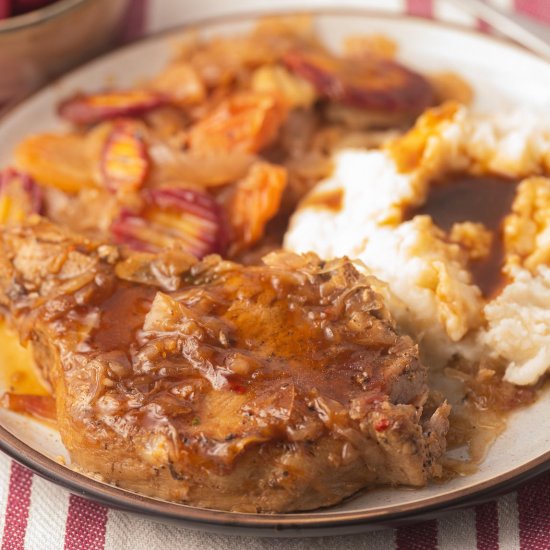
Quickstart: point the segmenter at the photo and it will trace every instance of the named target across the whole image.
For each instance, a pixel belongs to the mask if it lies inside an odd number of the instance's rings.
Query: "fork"
[[[504,35],[536,53],[550,60],[550,28],[525,15],[509,12],[489,4],[482,0],[444,0],[451,3],[484,21]]]

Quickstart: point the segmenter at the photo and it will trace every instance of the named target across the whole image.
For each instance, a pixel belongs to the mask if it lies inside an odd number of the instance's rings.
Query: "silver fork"
[[[505,11],[482,0],[444,0],[454,5],[484,21],[500,32],[504,35],[529,49],[550,60],[550,28],[538,22],[527,16],[520,14]]]

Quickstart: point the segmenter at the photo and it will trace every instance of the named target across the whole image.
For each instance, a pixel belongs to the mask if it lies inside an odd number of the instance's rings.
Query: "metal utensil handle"
[[[481,0],[445,0],[451,3],[484,21],[507,37],[512,39],[529,49],[550,60],[550,30],[545,26],[524,15],[509,12],[488,4]]]

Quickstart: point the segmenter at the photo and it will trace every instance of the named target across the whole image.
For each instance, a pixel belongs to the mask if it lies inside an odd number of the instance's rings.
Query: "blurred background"
[[[365,8],[428,17],[476,28],[485,32],[491,32],[490,26],[463,10],[466,2],[443,0],[243,0],[236,2],[217,0],[0,0],[0,108],[6,107],[67,70],[111,49],[151,33],[157,32],[169,26],[176,26],[208,17],[258,11],[284,11],[316,7],[337,8]],[[528,14],[540,21],[550,22],[550,0],[487,0],[488,3],[512,13]]]

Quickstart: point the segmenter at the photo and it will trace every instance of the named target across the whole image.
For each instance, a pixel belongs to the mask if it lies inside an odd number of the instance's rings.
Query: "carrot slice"
[[[12,168],[8,168],[0,172],[0,224],[22,223],[31,213],[40,213],[42,206],[42,194],[39,188],[34,181],[28,174],[17,171]]]
[[[11,392],[5,392],[0,400],[0,405],[9,410],[19,413],[24,413],[38,418],[52,421],[56,421],[56,410],[55,399],[51,396],[41,396],[26,394],[18,394]]]
[[[424,77],[394,61],[375,56],[356,58],[339,58],[323,51],[296,51],[288,51],[283,58],[286,67],[313,84],[319,93],[330,99],[353,107],[390,112],[420,112],[433,102],[434,93],[430,84]]]
[[[256,93],[243,93],[231,97],[224,101],[209,115],[190,130],[189,141],[192,151],[200,153],[229,153],[235,151],[250,153],[255,153],[266,147],[276,138],[278,131],[286,116],[286,108],[283,103],[272,95]]]
[[[94,124],[104,120],[122,117],[138,116],[166,103],[162,95],[153,91],[141,90],[131,90],[127,91],[106,92],[92,95],[78,94],[62,102],[58,108],[58,112],[61,117],[75,124],[84,125]]]
[[[101,173],[105,184],[108,189],[118,194],[122,194],[138,190],[143,184],[149,172],[150,164],[146,145],[140,125],[131,120],[121,120],[114,126],[107,139],[101,161]]]
[[[220,252],[222,247],[222,223],[219,208],[215,200],[208,194],[197,190],[178,188],[162,188],[145,191],[142,195],[145,200],[145,207],[137,213],[125,209],[110,228],[115,241],[134,249],[150,252],[157,252],[170,248],[179,248],[200,258],[210,253]]]

